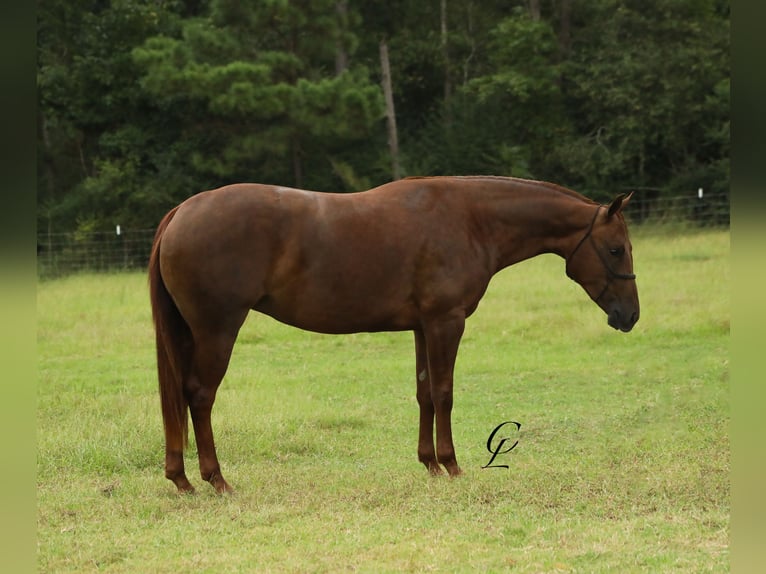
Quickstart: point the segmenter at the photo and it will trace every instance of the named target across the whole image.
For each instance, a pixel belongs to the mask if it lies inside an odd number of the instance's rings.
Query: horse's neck
[[[495,194],[486,212],[487,221],[487,229],[491,230],[491,239],[496,252],[496,271],[516,263],[544,253],[554,253],[565,258],[571,250],[573,245],[587,228],[593,216],[595,205],[583,199],[558,192],[539,192],[533,189],[509,193],[505,190],[501,193]]]

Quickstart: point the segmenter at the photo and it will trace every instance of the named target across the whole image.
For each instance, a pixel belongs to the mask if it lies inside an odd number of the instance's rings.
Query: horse
[[[148,271],[165,442],[165,475],[181,493],[195,491],[185,474],[183,454],[188,442],[188,412],[193,424],[201,477],[221,493],[233,491],[221,473],[211,425],[211,411],[241,326],[252,309],[296,328],[327,334],[392,331],[414,332],[417,401],[419,406],[418,460],[433,474],[461,475],[452,439],[453,371],[466,320],[476,309],[494,274],[510,265],[547,252],[563,257],[566,272],[607,315],[608,326],[629,333],[640,316],[630,239],[622,211],[632,194],[620,194],[608,205],[599,204],[570,189],[546,182],[496,176],[406,177],[366,191],[347,193],[327,193],[263,184],[237,183],[195,194],[169,211],[159,223],[151,251]]]

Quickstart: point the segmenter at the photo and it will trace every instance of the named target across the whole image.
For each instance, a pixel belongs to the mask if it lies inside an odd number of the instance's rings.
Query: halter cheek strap
[[[606,258],[594,243],[593,248],[607,271],[608,277],[606,282],[600,293],[594,300],[596,303],[603,296],[613,279],[628,280],[636,280],[636,275],[632,273],[619,273],[612,268]],[[569,277],[573,278],[569,272],[570,263],[584,242],[589,239],[593,243],[592,235],[591,235],[595,222],[600,210],[603,206],[599,204],[585,234],[580,240],[573,251],[569,255],[566,259],[566,272]]]

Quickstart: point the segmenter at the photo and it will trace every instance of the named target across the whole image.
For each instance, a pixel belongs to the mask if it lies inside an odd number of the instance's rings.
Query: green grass
[[[199,478],[194,447],[187,453],[188,474],[199,490],[197,496],[179,496],[163,475],[163,444],[146,282],[144,274],[76,276],[40,283],[38,291],[38,565],[40,572],[482,572],[728,572],[729,498],[729,232],[719,231],[672,233],[637,228],[633,240],[643,316],[630,335],[608,328],[605,316],[564,273],[562,260],[546,255],[499,273],[468,326],[457,362],[453,427],[458,458],[465,475],[457,479],[430,477],[416,458],[417,422],[413,341],[411,333],[362,334],[336,337],[305,333],[253,313],[243,329],[212,414],[224,476],[237,491],[234,496],[219,496]],[[485,444],[491,430],[506,419],[521,422],[517,448],[495,461],[511,468],[480,469],[490,460]]]

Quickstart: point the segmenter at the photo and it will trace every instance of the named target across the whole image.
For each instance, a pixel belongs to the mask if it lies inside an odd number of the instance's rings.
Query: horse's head
[[[595,212],[586,233],[575,240],[574,247],[566,258],[566,271],[568,276],[580,284],[594,301],[608,315],[608,325],[624,332],[630,331],[639,318],[640,309],[635,276],[633,272],[632,247],[628,236],[627,227],[621,211],[633,193],[629,195],[620,195],[608,206],[595,206]]]

